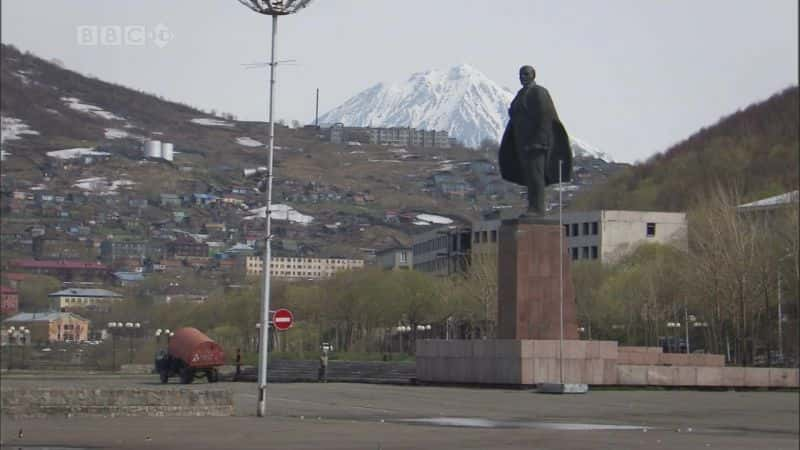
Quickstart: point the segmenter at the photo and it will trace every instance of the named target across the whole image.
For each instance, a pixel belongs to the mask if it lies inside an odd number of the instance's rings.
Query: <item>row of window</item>
[[[598,235],[599,231],[599,226],[598,222],[585,222],[581,223],[564,224],[565,236],[569,237],[573,236],[590,235]]]
[[[488,231],[484,230],[482,231],[477,231],[473,232],[473,243],[482,243],[493,242],[491,243],[497,242],[497,230],[492,230]]]
[[[570,248],[571,258],[572,260],[587,259],[598,259],[599,255],[598,248],[597,246],[585,246],[581,247],[574,247]]]

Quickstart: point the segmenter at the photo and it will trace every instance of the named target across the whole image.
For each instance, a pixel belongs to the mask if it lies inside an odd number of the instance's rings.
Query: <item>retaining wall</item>
[[[146,389],[112,388],[89,389],[73,388],[58,389],[48,388],[18,388],[1,390],[0,408],[3,415],[18,417],[75,416],[102,416],[107,417],[130,416],[233,416],[233,393],[226,389]]]

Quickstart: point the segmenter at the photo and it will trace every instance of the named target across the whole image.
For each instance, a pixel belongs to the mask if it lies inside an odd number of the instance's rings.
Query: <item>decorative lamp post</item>
[[[272,196],[274,137],[274,119],[275,69],[275,48],[278,16],[292,14],[307,6],[312,0],[238,0],[241,4],[258,13],[272,17],[272,29],[270,63],[270,78],[268,116],[269,123],[268,134],[269,139],[268,156],[268,164],[266,173],[265,238],[265,246],[263,268],[263,280],[262,293],[260,341],[264,343],[268,343],[268,331],[270,292],[271,234],[271,220],[270,220]],[[268,345],[261,345],[259,350],[258,397],[257,416],[264,417],[266,413],[266,400]]]
[[[125,322],[125,330],[128,335],[129,339],[129,364],[133,364],[134,346],[133,339],[142,325],[138,322]]]
[[[109,322],[107,325],[109,333],[111,334],[112,340],[112,371],[116,371],[116,347],[117,343],[118,335],[123,332],[126,324],[121,322]]]

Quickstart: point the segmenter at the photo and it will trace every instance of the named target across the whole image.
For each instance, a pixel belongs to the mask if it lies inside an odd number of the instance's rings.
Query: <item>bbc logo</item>
[[[157,47],[163,48],[174,36],[165,25],[159,24],[149,31],[145,25],[84,25],[76,27],[76,36],[78,45],[85,46],[126,46],[141,47],[151,44]]]

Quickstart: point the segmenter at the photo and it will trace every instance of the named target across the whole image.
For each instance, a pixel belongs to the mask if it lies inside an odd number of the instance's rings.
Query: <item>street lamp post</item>
[[[271,212],[273,169],[274,139],[274,113],[275,73],[276,64],[275,59],[275,50],[278,16],[291,14],[308,5],[312,0],[238,0],[244,5],[255,12],[272,17],[272,28],[270,62],[270,81],[268,114],[269,126],[268,131],[269,142],[266,191],[265,222],[266,220],[263,272],[260,338],[262,343],[268,343],[268,331],[270,292],[271,234]],[[257,416],[264,417],[266,413],[266,400],[268,345],[261,345],[259,350],[258,393]]]
[[[117,330],[121,328],[124,325],[120,322],[108,322],[107,326],[112,338],[112,363],[111,370],[114,371],[116,370],[116,348]]]

